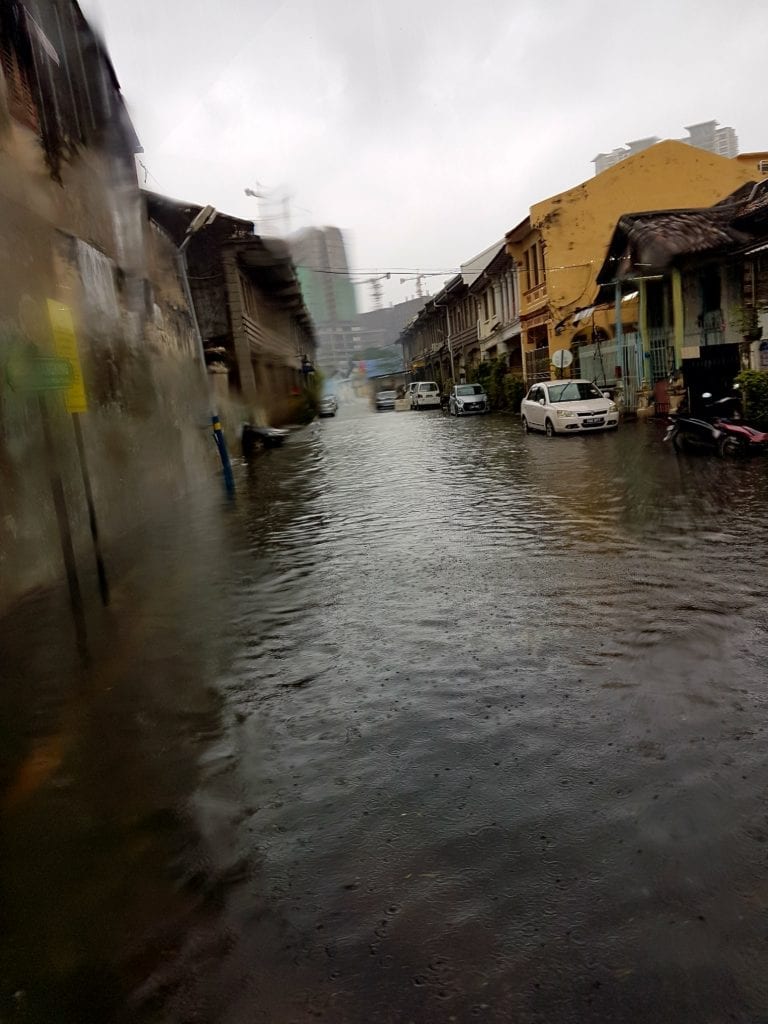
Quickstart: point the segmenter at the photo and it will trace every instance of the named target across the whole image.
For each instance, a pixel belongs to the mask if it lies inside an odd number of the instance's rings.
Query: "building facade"
[[[712,204],[745,183],[755,180],[754,162],[726,158],[674,141],[664,141],[639,152],[584,183],[532,206],[528,217],[506,234],[507,250],[520,275],[520,311],[523,366],[527,380],[545,379],[553,373],[552,355],[559,349],[569,350],[574,360],[573,373],[601,367],[604,347],[615,339],[615,319],[612,313],[593,305],[597,272],[602,265],[615,223],[630,206],[639,211]],[[628,293],[621,304],[624,333],[636,333],[639,314],[639,295]]]
[[[468,285],[469,294],[476,301],[477,333],[478,350],[475,357],[487,361],[501,359],[511,371],[522,373],[522,362],[519,308],[519,280],[514,263],[503,241],[496,243],[474,261],[462,266],[462,277]],[[482,269],[473,272],[472,267],[482,263]]]
[[[768,179],[742,188],[712,207],[625,214],[616,225],[605,261],[598,275],[599,299],[613,308],[619,351],[610,353],[610,361],[624,369],[635,360],[643,366],[646,386],[654,405],[669,408],[669,392],[687,395],[694,406],[703,392],[726,394],[740,369],[768,369],[764,337],[768,327]],[[640,313],[637,331],[623,336],[621,316],[616,313],[626,292],[638,292]]]
[[[481,362],[499,359],[513,372],[522,372],[519,306],[519,289],[517,271],[504,242],[497,242],[462,266],[460,274],[451,279],[437,295],[427,301],[400,335],[406,371],[413,379],[436,380],[444,386],[467,380],[474,376]]]
[[[418,313],[431,296],[424,296],[393,304],[388,307],[358,314],[357,321],[358,331],[363,354],[371,350],[388,349],[399,346],[400,333],[414,316]]]
[[[316,353],[314,332],[289,249],[283,241],[254,235],[252,222],[220,214],[209,226],[193,235],[186,250],[189,282],[200,331],[208,370],[212,376],[222,413],[233,430],[243,421],[276,426],[295,418],[306,369],[314,364]],[[187,228],[202,208],[152,193],[145,193],[150,219],[169,233],[177,246],[184,240]]]

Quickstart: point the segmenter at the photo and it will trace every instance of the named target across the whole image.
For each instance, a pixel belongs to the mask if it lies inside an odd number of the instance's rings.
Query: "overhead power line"
[[[370,274],[392,275],[416,273],[423,277],[455,276],[463,273],[461,268],[453,268],[438,270],[420,270],[416,268],[372,268],[351,270],[319,268],[312,267],[299,263],[296,267],[322,274],[341,275],[351,279]],[[545,274],[576,269],[581,269],[593,266],[597,261],[591,260],[583,263],[558,266],[546,267]],[[466,276],[479,276],[483,272],[470,271]],[[363,279],[361,281],[352,283],[366,283]]]

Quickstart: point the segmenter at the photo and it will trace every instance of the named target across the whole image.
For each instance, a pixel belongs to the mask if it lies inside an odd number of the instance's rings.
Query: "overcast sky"
[[[592,157],[641,136],[683,137],[683,126],[712,118],[736,129],[742,151],[768,148],[764,90],[761,85],[768,15],[766,0],[648,0],[642,4],[620,5],[613,0],[154,0],[80,0],[85,13],[104,33],[142,145],[148,187],[252,220],[265,217],[264,233],[280,233],[281,194],[291,195],[291,228],[310,223],[338,225],[346,231],[350,262],[359,271],[392,271],[384,296],[390,302],[415,294],[414,283],[399,286],[401,271],[443,272],[427,281],[434,292],[452,272],[519,222],[532,204],[592,176]],[[266,202],[244,196],[245,187],[270,193]],[[369,289],[363,291],[360,304],[369,309]]]

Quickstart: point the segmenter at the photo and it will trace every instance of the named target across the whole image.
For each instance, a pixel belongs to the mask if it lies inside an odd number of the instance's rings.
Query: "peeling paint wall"
[[[61,166],[61,184],[53,180],[35,132],[9,117],[0,93],[0,291],[0,612],[25,591],[60,580],[63,568],[42,437],[40,398],[14,389],[7,379],[9,359],[31,345],[42,355],[54,352],[46,300],[55,299],[72,309],[88,399],[81,421],[101,533],[107,547],[215,475],[215,452],[208,436],[204,376],[197,357],[193,324],[178,275],[172,240],[148,226],[130,155],[84,148]],[[88,521],[71,417],[59,392],[49,391],[43,399],[53,427],[57,471],[61,473],[79,560],[90,565]]]

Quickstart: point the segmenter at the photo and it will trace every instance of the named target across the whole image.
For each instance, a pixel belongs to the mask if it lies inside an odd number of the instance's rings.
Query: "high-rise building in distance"
[[[732,127],[718,127],[718,121],[712,120],[685,127],[689,137],[680,140],[701,149],[720,155],[732,158],[738,155],[738,141],[735,131]]]
[[[733,127],[719,127],[716,119],[685,127],[689,135],[679,141],[716,154],[732,158],[738,155],[738,139]],[[598,174],[612,166],[660,141],[658,137],[654,136],[629,142],[623,147],[616,148],[609,152],[598,154],[592,161],[595,165],[595,174]]]
[[[311,227],[299,231],[289,239],[289,245],[301,285],[305,303],[314,323],[317,341],[317,366],[326,374],[345,373],[360,350],[361,338],[357,320],[357,307],[355,291],[350,275],[343,234],[338,227]]]

